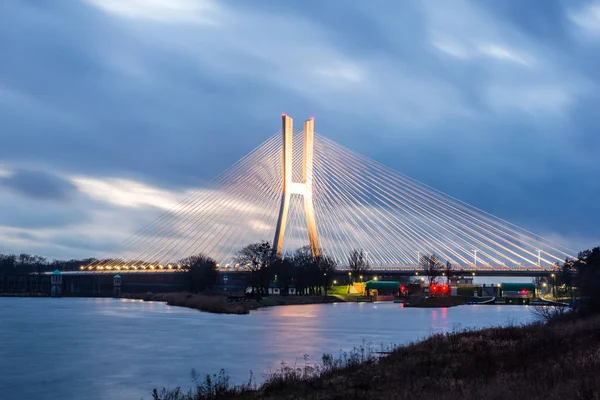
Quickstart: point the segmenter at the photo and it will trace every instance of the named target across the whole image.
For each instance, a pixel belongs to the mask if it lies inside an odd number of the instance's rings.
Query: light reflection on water
[[[523,323],[533,320],[530,308],[519,306],[464,306],[446,309],[403,308],[401,304],[379,303],[342,303],[278,307],[258,310],[246,316],[209,314],[159,303],[108,299],[54,299],[0,298],[0,392],[5,400],[24,400],[45,398],[78,399],[149,399],[152,388],[159,386],[191,386],[190,372],[193,367],[201,374],[217,372],[224,367],[236,382],[246,381],[252,369],[257,380],[261,380],[265,371],[278,367],[281,361],[289,363],[300,362],[306,353],[316,362],[326,352],[337,354],[366,342],[374,345],[401,344],[424,338],[433,333],[514,323]]]

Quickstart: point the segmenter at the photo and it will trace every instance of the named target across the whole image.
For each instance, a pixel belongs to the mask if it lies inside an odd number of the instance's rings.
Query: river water
[[[534,318],[528,306],[463,306],[445,309],[403,308],[401,304],[377,303],[344,303],[277,307],[255,311],[246,316],[209,314],[159,303],[108,299],[70,299],[0,298],[0,400],[75,399],[150,399],[153,387],[192,387],[191,371],[194,367],[200,374],[215,373],[224,368],[236,382],[247,381],[251,371],[259,382],[267,370],[278,368],[281,362],[304,364],[303,356],[308,353],[315,362],[326,352],[338,354],[340,350],[349,350],[366,342],[375,345],[402,344],[424,338],[433,333],[531,322]]]

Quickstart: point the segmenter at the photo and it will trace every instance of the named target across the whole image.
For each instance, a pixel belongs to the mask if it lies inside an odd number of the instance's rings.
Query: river
[[[282,361],[304,363],[303,356],[308,353],[315,362],[326,352],[337,354],[366,342],[375,345],[402,344],[424,338],[433,333],[501,325],[527,323],[534,319],[529,306],[463,306],[446,309],[403,308],[401,304],[377,303],[344,303],[277,307],[258,310],[244,316],[210,314],[163,304],[130,300],[67,298],[58,299],[0,298],[0,398],[4,400],[75,399],[150,399],[153,387],[192,387],[191,371],[194,367],[200,374],[215,373],[224,368],[236,382],[247,381],[252,370],[258,382],[270,368],[277,368]]]

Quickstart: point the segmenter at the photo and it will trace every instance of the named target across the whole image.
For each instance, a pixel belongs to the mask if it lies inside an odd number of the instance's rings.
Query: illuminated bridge
[[[283,257],[291,257],[295,249],[308,245],[314,255],[322,253],[335,259],[342,272],[348,264],[348,256],[355,249],[362,249],[374,272],[409,275],[418,272],[419,257],[432,253],[444,262],[449,261],[455,271],[485,275],[531,275],[546,274],[567,257],[573,258],[576,252],[450,196],[387,167],[314,132],[314,120],[305,121],[302,130],[294,130],[291,117],[282,115],[282,129],[219,175],[209,187],[196,190],[174,207],[127,239],[114,251],[93,264],[82,266],[80,273],[174,273],[185,270],[184,258],[201,253],[214,258],[222,271],[244,271],[246,266],[235,263],[236,253],[246,245],[266,240],[272,243],[276,254]]]

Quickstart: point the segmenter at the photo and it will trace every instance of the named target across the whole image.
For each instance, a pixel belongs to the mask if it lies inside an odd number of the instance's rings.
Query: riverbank
[[[342,302],[346,301],[342,297],[338,296],[269,296],[265,297],[260,300],[251,300],[244,302],[227,301],[227,296],[219,295],[209,295],[185,293],[159,293],[155,294],[123,294],[122,298],[135,299],[149,301],[165,302],[167,305],[191,308],[206,312],[226,314],[247,314],[252,310],[267,307],[290,305],[317,304],[325,303]]]
[[[306,367],[284,368],[272,374],[260,388],[230,386],[224,374],[215,376],[209,383],[200,381],[196,393],[184,394],[180,391],[157,391],[154,400],[196,400],[220,398],[245,399],[334,399],[349,398],[372,399],[402,398],[419,399],[442,399],[521,398],[546,400],[571,398],[584,399],[600,399],[600,380],[597,375],[600,368],[600,316],[583,319],[565,319],[547,324],[536,324],[518,327],[495,328],[451,334],[439,334],[420,342],[397,348],[380,359],[373,351],[361,349],[339,357],[324,356],[322,365]]]

